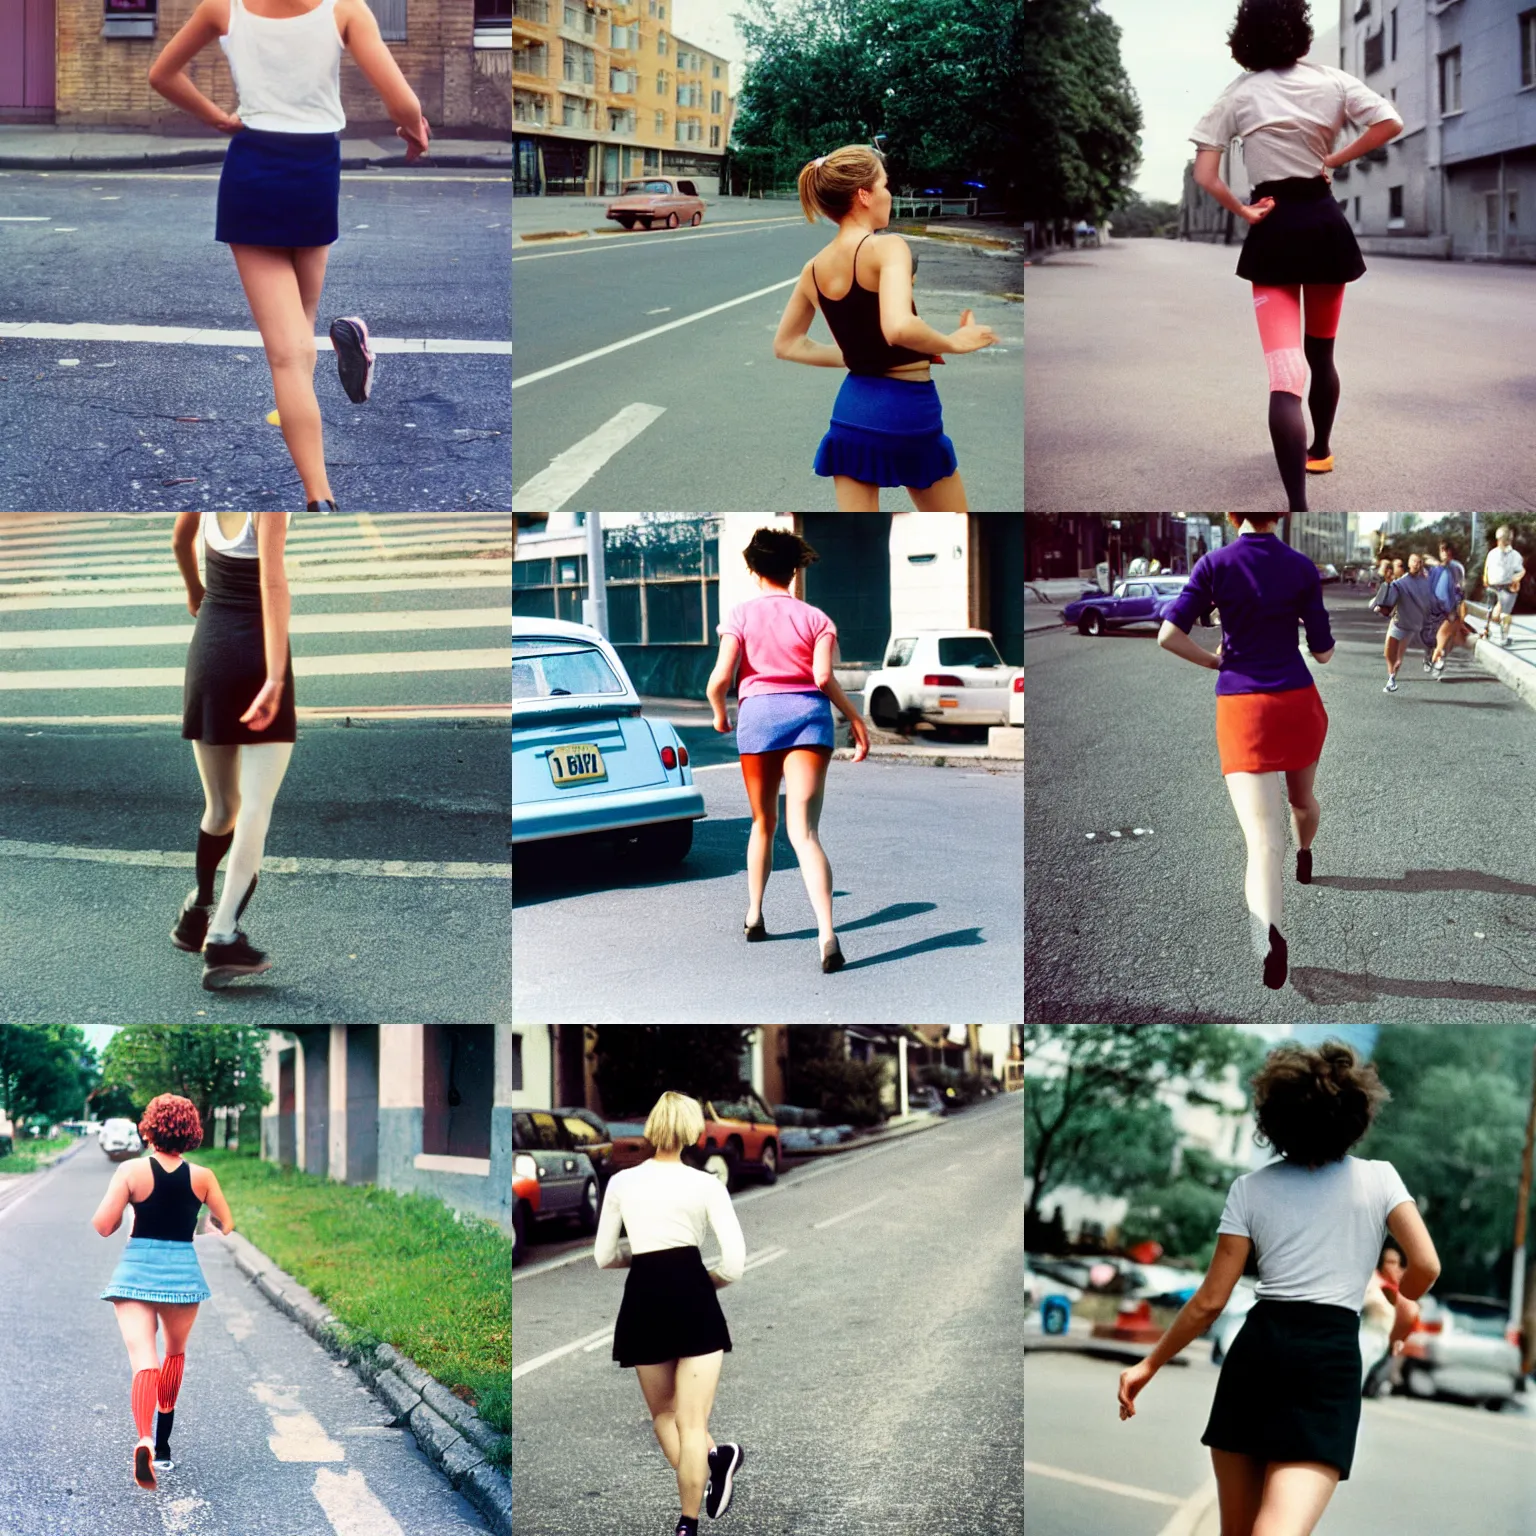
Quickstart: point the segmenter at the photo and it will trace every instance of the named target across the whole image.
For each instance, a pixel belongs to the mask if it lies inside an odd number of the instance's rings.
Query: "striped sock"
[[[148,1438],[156,1403],[160,1374],[158,1367],[138,1371],[133,1378],[131,1396],[132,1411],[138,1434],[141,1439]]]
[[[176,1400],[183,1377],[185,1357],[184,1353],[166,1354],[160,1369],[157,1406],[162,1414],[174,1409]]]

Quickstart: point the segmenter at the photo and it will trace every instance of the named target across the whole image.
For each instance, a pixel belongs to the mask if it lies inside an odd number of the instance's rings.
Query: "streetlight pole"
[[[585,522],[588,568],[588,595],[583,601],[583,623],[599,632],[604,638],[608,638],[608,618],[603,538],[600,513],[588,511]]]
[[[1531,1105],[1528,1116],[1517,1200],[1510,1307],[1510,1327],[1522,1329],[1524,1317],[1524,1287],[1526,1266],[1527,1216],[1531,1198],[1533,1163],[1536,1159],[1536,1052],[1533,1052],[1533,1076]],[[1522,1363],[1522,1370],[1529,1370],[1536,1359],[1536,1327],[1523,1330],[1525,1344]]]

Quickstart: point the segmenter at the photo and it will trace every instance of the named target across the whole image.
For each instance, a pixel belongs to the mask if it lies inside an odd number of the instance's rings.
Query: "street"
[[[763,911],[769,942],[747,946],[740,933],[747,901],[745,867],[750,815],[738,760],[708,746],[733,739],[707,728],[682,730],[685,745],[704,747],[695,776],[709,814],[695,823],[692,851],[678,867],[654,873],[632,870],[602,847],[518,853],[514,891],[513,1007],[517,1017],[540,1022],[1018,1022],[1023,979],[1018,940],[1022,925],[1022,776],[1020,772],[834,759],[829,768],[820,836],[833,870],[834,917],[847,964],[831,976],[820,972],[814,919],[781,813]]]
[[[1285,501],[1266,425],[1267,379],[1248,284],[1233,276],[1239,248],[1138,238],[1066,253],[1029,269],[1028,510],[1127,512],[1185,508],[1192,512],[1281,511]],[[1536,442],[1527,428],[1536,392],[1529,360],[1536,335],[1536,270],[1527,267],[1367,256],[1368,274],[1347,288],[1335,357],[1341,381],[1333,473],[1306,477],[1311,508],[1490,511],[1529,505],[1536,474]]]
[[[1030,1351],[1024,1364],[1025,1446],[1031,1536],[1218,1536],[1219,1522],[1209,1505],[1214,1488],[1209,1449],[1200,1444],[1219,1371],[1210,1362],[1210,1343],[1196,1340],[1142,1390],[1134,1419],[1121,1421],[1116,1404],[1117,1377],[1129,1361],[1094,1358],[1071,1350]],[[1338,1486],[1317,1528],[1318,1536],[1462,1536],[1526,1536],[1536,1521],[1536,1496],[1528,1473],[1536,1447],[1536,1420],[1528,1395],[1498,1416],[1453,1402],[1397,1397],[1364,1401],[1352,1476]]]
[[[0,430],[8,446],[0,461],[0,509],[290,509],[303,505],[302,488],[278,428],[264,419],[273,408],[271,374],[229,250],[212,239],[218,168],[188,170],[0,173],[6,211],[0,223]],[[344,170],[339,241],[331,250],[318,322],[316,391],[325,425],[327,459],[338,504],[349,510],[508,509],[511,491],[508,316],[510,178],[493,170]],[[326,329],[332,316],[363,315],[380,357],[370,400],[355,407],[341,389]]]
[[[484,1520],[417,1448],[408,1428],[390,1428],[391,1411],[243,1277],[220,1235],[196,1237],[196,1253],[214,1296],[201,1307],[189,1340],[172,1441],[175,1462],[152,1495],[133,1485],[129,1362],[110,1303],[100,1299],[132,1224],[103,1241],[89,1221],[111,1178],[112,1165],[89,1140],[53,1171],[0,1182],[0,1330],[0,1370],[10,1382],[41,1381],[41,1389],[6,1393],[0,1416],[7,1452],[0,1460],[0,1524],[14,1536],[270,1536],[348,1536],[364,1528],[378,1536],[467,1536],[488,1529]]]
[[[254,1007],[265,1022],[416,1020],[484,1023],[507,1017],[507,743],[510,532],[506,513],[295,518],[288,535],[299,741],[275,805],[258,892],[241,924],[274,961],[271,972],[217,993],[202,990],[199,959],[174,949],[167,935],[190,885],[203,799],[190,745],[181,739],[182,671],[193,624],[170,548],[170,514],[106,517],[8,517],[0,527],[0,852],[0,1020],[111,1023],[246,1017]]]
[[[700,228],[600,236],[515,253],[516,507],[552,511],[568,503],[601,510],[832,510],[834,486],[811,468],[844,373],[775,360],[771,341],[800,268],[831,237],[830,225],[808,226],[795,203],[739,202],[721,218],[710,212]],[[924,319],[939,330],[953,331],[967,306],[999,333],[1000,345],[950,359],[934,373],[972,511],[1017,509],[1022,505],[1022,330],[1020,257],[914,236],[916,300]],[[571,209],[569,227],[580,230],[601,222],[591,207]],[[887,488],[881,502],[889,511],[911,508],[906,491]],[[811,338],[829,343],[831,336],[818,316]]]
[[[1218,769],[1213,676],[1158,649],[1152,625],[1090,638],[1064,627],[1030,632],[1026,981],[1028,1018],[1044,1021],[1239,1023],[1422,1021],[1449,1024],[1524,1021],[1536,1010],[1536,931],[1530,919],[1530,862],[1520,833],[1529,818],[1517,787],[1536,748],[1536,713],[1463,650],[1453,656],[1441,683],[1423,673],[1421,651],[1410,646],[1395,695],[1384,694],[1383,623],[1365,611],[1366,591],[1333,585],[1323,588],[1337,647],[1329,664],[1311,668],[1331,721],[1314,788],[1322,810],[1311,886],[1296,883],[1292,847],[1284,853],[1284,927],[1291,968],[1285,989],[1267,991],[1251,949],[1243,892],[1245,844]],[[1218,633],[1196,627],[1194,639],[1214,652]]]
[[[736,1439],[746,1452],[729,1517],[746,1532],[846,1532],[874,1536],[1016,1536],[1022,1528],[1022,1102],[1011,1093],[879,1146],[789,1170],[772,1187],[750,1187],[733,1197],[746,1240],[746,1273],[719,1296],[732,1336],[709,1424],[716,1440]],[[514,1275],[514,1529],[522,1536],[603,1536],[664,1530],[677,1513],[677,1481],[657,1445],[637,1382],[611,1359],[612,1328],[626,1277],[583,1256],[559,1266]]]

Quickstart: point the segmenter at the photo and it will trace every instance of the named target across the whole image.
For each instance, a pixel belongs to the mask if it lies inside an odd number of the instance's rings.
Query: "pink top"
[[[836,636],[836,627],[823,611],[790,595],[766,594],[733,607],[716,629],[719,636],[735,635],[740,647],[737,695],[740,701],[757,694],[817,690],[813,669],[815,643],[824,632]]]

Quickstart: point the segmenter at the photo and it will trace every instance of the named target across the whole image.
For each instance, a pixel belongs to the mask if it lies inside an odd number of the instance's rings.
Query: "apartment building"
[[[651,174],[690,177],[704,197],[718,196],[721,166],[729,139],[733,108],[728,61],[675,36],[670,29],[668,0],[511,0],[513,121],[516,195],[613,196],[625,180]]]

